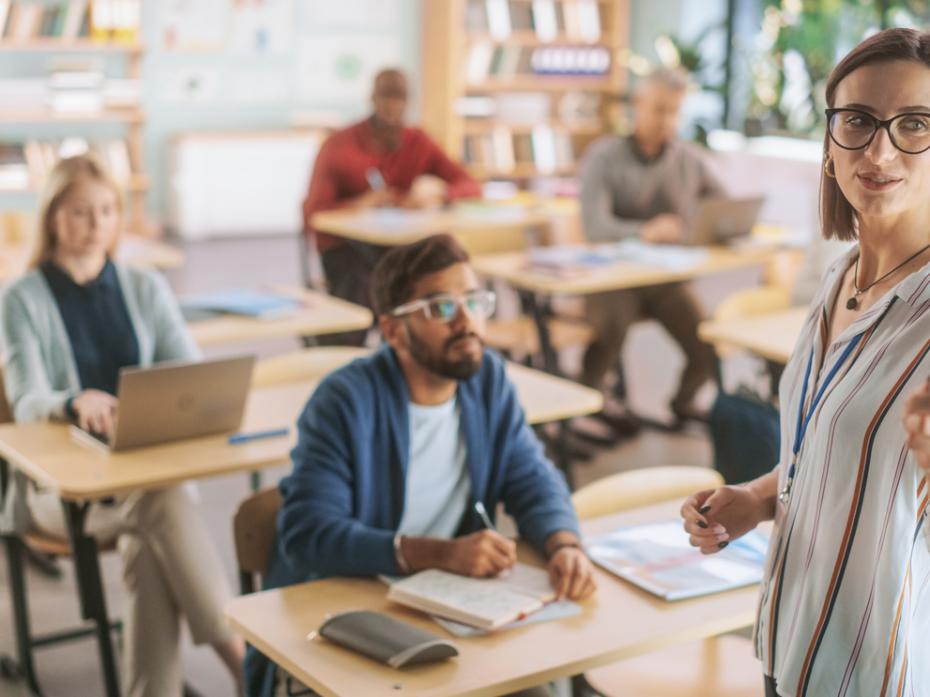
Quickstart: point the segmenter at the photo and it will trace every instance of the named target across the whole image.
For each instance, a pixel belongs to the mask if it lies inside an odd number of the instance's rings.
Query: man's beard
[[[431,372],[442,377],[458,380],[465,380],[473,376],[480,368],[484,345],[483,339],[473,332],[462,332],[451,337],[445,342],[442,351],[439,355],[432,355],[427,347],[412,330],[411,332],[408,327],[409,350],[411,355],[417,363]],[[445,358],[445,353],[454,343],[468,337],[474,337],[481,345],[482,351],[477,358],[466,357],[456,361],[450,361]]]

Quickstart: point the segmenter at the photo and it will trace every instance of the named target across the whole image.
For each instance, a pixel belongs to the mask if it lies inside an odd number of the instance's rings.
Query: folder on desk
[[[294,313],[302,304],[298,299],[266,292],[244,289],[233,289],[205,295],[187,298],[181,303],[184,314],[195,314],[204,312],[225,313],[257,318],[269,319]]]
[[[545,570],[517,563],[509,574],[491,579],[470,578],[435,569],[426,570],[392,584],[388,593],[388,600],[441,617],[486,630],[495,629],[520,619],[542,608],[556,597]]]
[[[679,520],[626,527],[588,540],[585,545],[592,560],[606,570],[658,596],[670,601],[690,598],[759,583],[762,578],[769,537],[756,530],[730,543],[724,550],[712,555],[704,555],[689,543],[689,539]]]

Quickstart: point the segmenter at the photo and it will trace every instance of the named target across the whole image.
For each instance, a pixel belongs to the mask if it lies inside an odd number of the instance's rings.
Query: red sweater
[[[380,152],[376,150],[368,119],[334,133],[325,141],[317,155],[308,191],[303,203],[304,227],[311,232],[310,218],[317,212],[341,208],[354,198],[370,189],[365,172],[373,167],[379,170],[387,186],[406,195],[417,176],[428,174],[439,177],[448,184],[448,196],[450,200],[481,195],[480,185],[467,174],[464,169],[447,157],[436,143],[421,129],[410,127],[402,128],[399,147],[391,152]],[[322,233],[316,233],[317,247],[322,252],[341,242],[341,238]]]

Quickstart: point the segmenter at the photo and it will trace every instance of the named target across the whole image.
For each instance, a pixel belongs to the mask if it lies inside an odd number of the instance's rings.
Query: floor
[[[231,287],[254,286],[269,283],[296,283],[299,279],[295,240],[283,238],[218,240],[184,245],[188,261],[184,268],[167,274],[178,295]],[[637,411],[658,418],[667,418],[666,404],[683,361],[677,348],[655,323],[641,323],[631,331],[624,355],[632,404]],[[579,486],[620,470],[669,464],[711,466],[712,454],[706,433],[699,429],[680,434],[647,431],[635,439],[602,451],[592,460],[575,467]],[[83,640],[37,651],[37,668],[47,697],[83,697],[103,694],[94,641]],[[230,521],[236,505],[250,492],[246,476],[238,475],[198,482],[203,514],[224,560],[231,585],[235,586],[235,568]],[[65,560],[63,578],[53,581],[30,570],[27,581],[31,617],[36,634],[76,624],[79,619],[71,566]],[[218,697],[233,694],[232,683],[218,659],[207,648],[195,647],[185,638],[184,659],[187,680],[203,697]],[[707,311],[732,290],[758,282],[756,271],[741,271],[699,281],[695,288]],[[0,563],[0,628],[0,655],[14,652],[11,612],[7,598],[7,568]],[[111,615],[118,615],[122,600],[119,559],[110,554],[102,563]],[[210,355],[255,352],[261,357],[298,348],[296,340],[224,347]],[[727,383],[753,378],[757,367],[749,359],[738,359],[726,365]],[[28,693],[18,686],[0,679],[0,697],[18,697]],[[265,482],[272,483],[287,473],[284,467],[264,472]],[[564,366],[577,365],[578,356],[566,355]],[[702,397],[708,404],[713,397],[711,388]]]

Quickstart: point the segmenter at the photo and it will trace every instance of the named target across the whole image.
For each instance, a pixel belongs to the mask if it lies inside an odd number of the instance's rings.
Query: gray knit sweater
[[[662,213],[677,213],[687,222],[691,221],[700,198],[726,196],[722,185],[706,164],[705,154],[694,145],[675,140],[668,143],[660,155],[647,161],[638,151],[629,137],[608,136],[597,141],[589,148],[582,165],[581,180],[581,209],[583,228],[587,240],[596,243],[612,242],[637,236],[644,222]]]
[[[16,422],[65,418],[65,402],[82,391],[69,339],[56,302],[41,272],[34,269],[9,286],[0,298],[0,355],[3,359],[3,377],[6,395]],[[156,272],[116,264],[116,269],[122,291],[139,346],[140,366],[171,360],[194,360],[200,357],[200,352],[187,329],[175,298],[165,279]],[[0,529],[20,532],[28,529],[30,523],[22,494],[23,478],[17,475],[7,496],[0,518]]]

